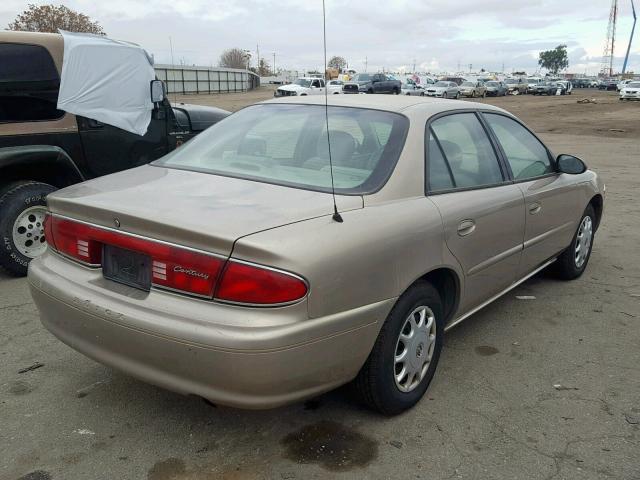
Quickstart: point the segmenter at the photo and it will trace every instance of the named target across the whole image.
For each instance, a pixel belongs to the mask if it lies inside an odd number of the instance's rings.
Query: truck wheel
[[[46,211],[46,196],[57,189],[53,186],[43,183],[26,181],[12,184],[10,188],[0,198],[0,238],[2,243],[0,247],[0,265],[9,273],[15,276],[26,276],[28,265],[30,260],[42,254],[46,248],[44,233],[44,219]]]
[[[414,406],[423,396],[434,376],[443,344],[444,320],[442,302],[438,291],[428,282],[420,281],[408,289],[399,299],[389,314],[381,330],[369,356],[354,382],[356,392],[363,402],[371,408],[385,415],[396,415]]]
[[[398,95],[400,92],[398,88],[394,88],[393,90],[393,94],[396,95]]]

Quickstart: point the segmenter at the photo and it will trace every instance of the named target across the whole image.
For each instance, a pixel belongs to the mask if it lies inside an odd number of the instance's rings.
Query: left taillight
[[[65,218],[47,215],[45,222],[45,239],[54,250],[90,266],[100,267],[102,263],[102,249],[105,244],[147,255],[151,261],[151,278],[154,285],[190,294],[212,298],[218,276],[226,259],[214,255],[170,244],[97,227]]]

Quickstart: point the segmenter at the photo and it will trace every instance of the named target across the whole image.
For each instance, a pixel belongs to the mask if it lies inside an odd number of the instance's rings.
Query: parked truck
[[[100,53],[90,57],[90,49],[80,50],[83,54],[74,56],[73,65],[67,65],[68,48],[62,35],[20,32],[0,32],[0,161],[0,266],[12,275],[21,276],[26,274],[29,261],[42,253],[46,247],[44,219],[47,194],[57,189],[91,178],[138,166],[159,158],[226,116],[230,113],[216,108],[181,104],[171,105],[166,97],[162,83],[154,78],[152,63],[144,65],[144,54],[140,65],[128,65],[120,58],[119,49],[141,48],[123,42],[86,38],[100,45]],[[85,83],[90,72],[130,70],[138,67],[152,77],[150,82],[143,84],[128,83],[125,89],[108,85],[102,86],[113,94],[99,101],[81,88],[95,89],[95,84],[82,87],[76,92],[72,91],[75,85]],[[146,130],[133,133],[143,125],[139,120],[129,129],[119,121],[119,112],[113,109],[119,98],[135,90],[146,92],[148,105]],[[66,95],[76,102],[91,99],[93,110],[107,115],[79,115],[60,108],[61,80],[65,76]],[[84,40],[77,35],[72,39],[80,46]],[[80,78],[73,78],[77,71],[84,72]]]

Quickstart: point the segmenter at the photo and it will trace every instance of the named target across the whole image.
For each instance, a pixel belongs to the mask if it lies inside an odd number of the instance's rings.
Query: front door
[[[78,125],[88,171],[92,177],[101,176],[148,163],[166,154],[168,150],[167,129],[168,114],[165,108],[161,105],[160,110],[154,110],[146,135],[141,136],[101,122],[84,117],[77,116]]]
[[[525,214],[526,220],[523,255],[519,270],[519,276],[524,276],[563,250],[570,244],[579,219],[574,213],[579,210],[579,190],[573,179],[564,174],[556,173],[553,158],[545,146],[524,126],[512,118],[501,114],[482,113],[497,139],[517,186],[524,194],[526,207]]]
[[[469,311],[506,288],[516,280],[522,248],[524,228],[524,201],[522,193],[518,186],[510,183],[483,126],[475,113],[460,113],[443,116],[432,122],[428,133],[427,186],[429,197],[439,209],[443,222],[446,245],[461,265],[465,276],[465,288],[460,313]]]

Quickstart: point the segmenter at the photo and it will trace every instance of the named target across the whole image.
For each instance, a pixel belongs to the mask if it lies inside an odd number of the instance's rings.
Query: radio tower
[[[611,77],[613,74],[613,66],[615,47],[616,26],[618,11],[618,0],[612,0],[608,25],[607,30],[607,34],[600,72],[601,75]]]

